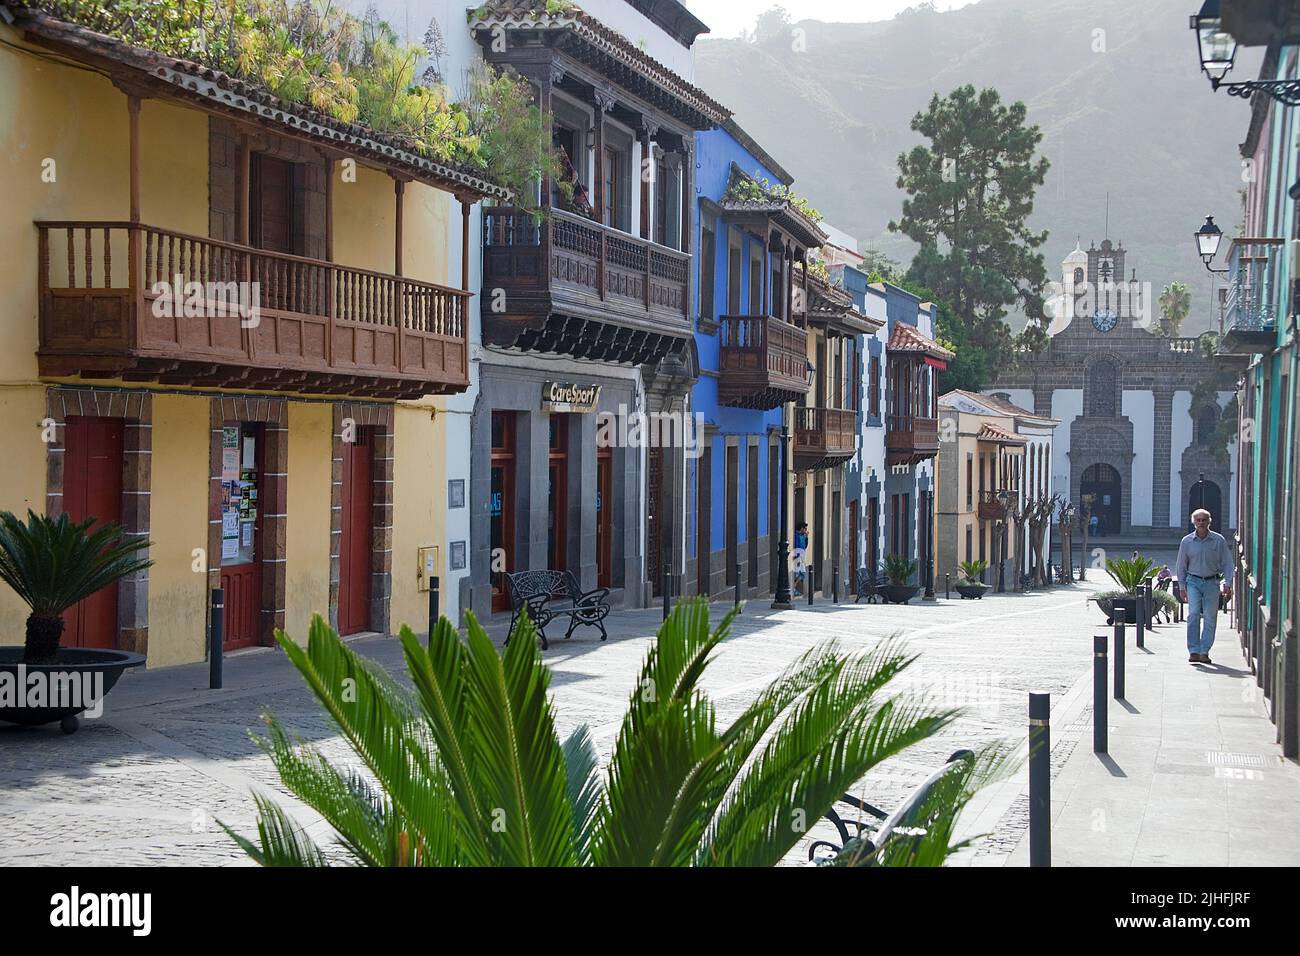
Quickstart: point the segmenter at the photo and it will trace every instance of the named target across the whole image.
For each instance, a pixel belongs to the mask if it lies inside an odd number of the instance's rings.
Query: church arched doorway
[[[1188,530],[1193,530],[1190,515],[1195,510],[1203,508],[1211,514],[1211,528],[1221,531],[1227,527],[1227,515],[1223,510],[1223,498],[1220,486],[1214,481],[1203,479],[1192,483],[1188,493],[1185,511],[1185,523]]]
[[[1122,529],[1121,501],[1122,487],[1120,475],[1114,467],[1103,463],[1096,463],[1086,469],[1083,474],[1080,487],[1080,496],[1093,495],[1091,513],[1097,517],[1096,533],[1100,535],[1119,533]]]

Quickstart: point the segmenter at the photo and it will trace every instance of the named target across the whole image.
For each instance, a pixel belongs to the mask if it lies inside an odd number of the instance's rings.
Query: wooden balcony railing
[[[810,470],[838,464],[852,457],[856,448],[856,429],[857,413],[851,410],[816,407],[795,407],[794,412],[794,466],[796,470]]]
[[[810,390],[805,330],[775,317],[763,316],[723,316],[719,321],[719,402],[724,405],[758,409],[771,409],[796,400]]]
[[[912,464],[937,455],[939,448],[937,419],[895,414],[886,415],[886,465],[903,464]]]
[[[998,497],[998,492],[985,490],[979,493],[979,500],[977,506],[977,514],[980,519],[984,520],[1001,521],[1007,516],[1007,509]]]
[[[640,338],[650,346],[666,335],[682,339],[692,334],[688,316],[690,255],[631,235],[566,211],[548,208],[540,221],[515,207],[492,207],[484,210],[484,289],[501,290],[504,310],[483,310],[486,340],[494,344],[515,345],[524,331],[542,329],[552,315],[571,317],[588,324],[562,339],[564,352],[586,358],[593,348],[604,348],[617,336],[613,330],[603,335],[596,323],[644,333]]]
[[[42,376],[82,375],[203,385],[400,397],[463,391],[468,385],[467,293],[427,282],[224,242],[141,224],[79,221],[39,223],[40,344],[38,358]]]

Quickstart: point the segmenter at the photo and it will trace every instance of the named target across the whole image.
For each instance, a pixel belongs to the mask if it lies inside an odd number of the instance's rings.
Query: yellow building
[[[937,578],[950,573],[954,582],[960,575],[959,562],[984,560],[990,566],[983,576],[984,583],[1016,591],[1022,577],[1030,572],[1032,558],[1031,531],[1025,519],[1030,504],[1051,497],[1051,440],[1057,421],[1014,405],[1004,398],[954,389],[939,398],[939,432],[942,448],[939,460],[937,524]],[[1040,534],[1046,559],[1046,528]]]
[[[6,291],[0,362],[0,401],[11,435],[0,477],[0,508],[22,514],[27,509],[114,521],[151,541],[152,568],[68,612],[64,644],[144,651],[151,666],[203,659],[210,588],[225,588],[226,648],[267,644],[276,626],[301,637],[312,613],[324,613],[346,634],[426,621],[425,564],[444,537],[444,426],[439,397],[468,387],[468,294],[464,275],[448,276],[449,236],[459,236],[465,264],[470,205],[502,191],[464,170],[432,161],[374,133],[285,103],[230,77],[94,34],[36,13],[5,7],[0,25],[0,150],[8,189],[0,211],[0,263]],[[6,589],[0,596],[0,640],[19,641],[27,609]]]

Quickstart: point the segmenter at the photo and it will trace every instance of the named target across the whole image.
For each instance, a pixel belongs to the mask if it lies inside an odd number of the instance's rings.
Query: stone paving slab
[[[247,865],[244,858],[215,823],[219,818],[245,834],[254,832],[253,789],[272,794],[319,840],[329,840],[329,829],[320,818],[285,794],[269,761],[247,737],[268,706],[298,735],[341,764],[354,762],[351,753],[279,650],[258,649],[226,657],[224,690],[208,690],[206,664],[129,673],[107,699],[105,716],[67,738],[54,729],[0,728],[0,863],[162,865]],[[954,750],[1002,741],[1013,747],[1025,741],[1027,691],[1050,691],[1055,708],[1070,707],[1089,660],[1099,612],[1084,603],[1095,584],[1028,594],[991,595],[980,601],[916,601],[907,606],[821,604],[777,612],[755,601],[739,619],[703,679],[723,721],[734,718],[792,659],[831,637],[851,651],[867,651],[897,633],[920,659],[908,676],[910,688],[928,690],[940,704],[966,707],[966,713],[934,738],[869,773],[855,791],[876,805],[891,808]],[[655,609],[614,614],[604,644],[591,629],[554,642],[545,657],[553,672],[552,689],[560,735],[588,723],[601,760],[607,760],[637,673],[662,615]],[[1013,779],[996,796],[978,800],[985,835],[971,852],[980,865],[1002,865],[1014,852],[1027,825],[1027,804]],[[369,635],[352,645],[396,675],[405,675],[399,644],[393,639]],[[1064,723],[1053,756],[1063,769],[1075,747]],[[786,862],[798,863],[806,857],[801,845]],[[494,621],[488,630],[500,639],[505,629]],[[1085,729],[1075,728],[1074,739],[1089,737]],[[728,609],[715,604],[715,620]]]

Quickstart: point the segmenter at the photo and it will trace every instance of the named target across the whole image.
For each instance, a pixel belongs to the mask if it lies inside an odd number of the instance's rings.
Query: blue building
[[[684,558],[676,594],[733,594],[738,575],[743,595],[754,597],[768,593],[775,584],[780,515],[781,429],[787,405],[808,394],[812,387],[807,314],[799,309],[807,300],[807,253],[826,239],[815,222],[792,203],[782,190],[793,182],[789,174],[734,122],[696,134],[697,234],[694,341],[697,379],[690,394],[690,410],[701,432],[685,463]]]

